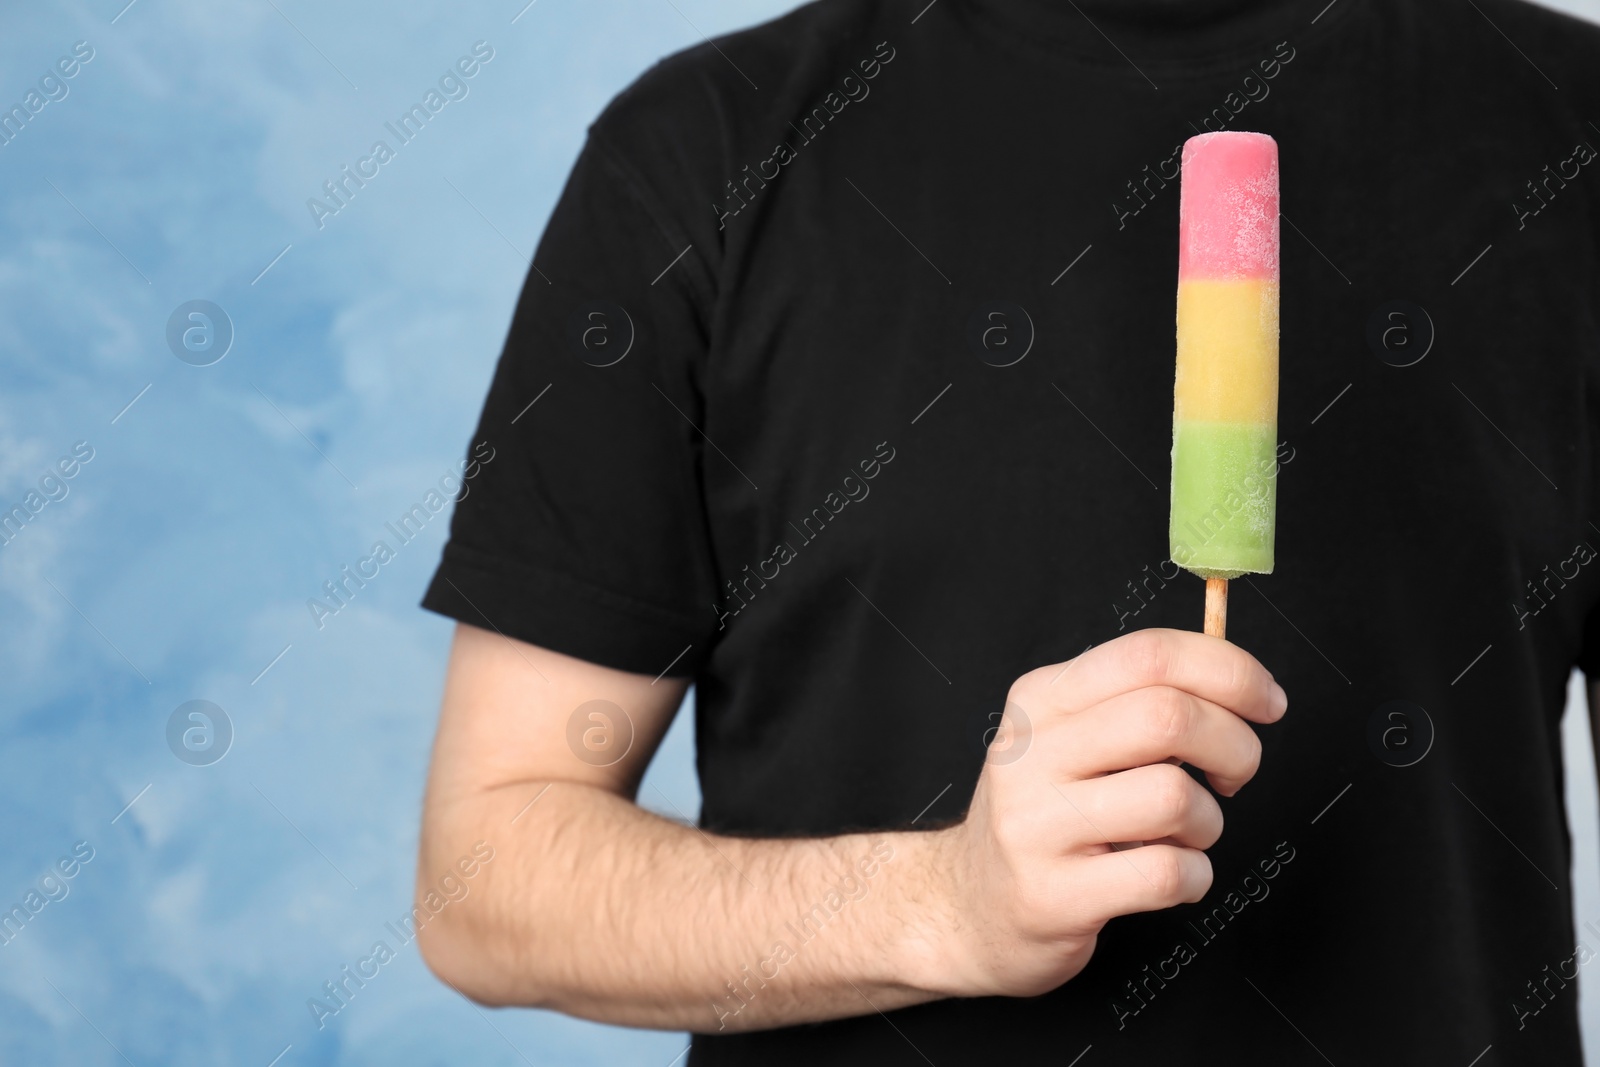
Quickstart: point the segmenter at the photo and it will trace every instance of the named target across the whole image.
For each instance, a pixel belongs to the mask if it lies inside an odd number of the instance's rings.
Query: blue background
[[[0,1062],[7,1064],[268,1065],[394,1063],[671,1065],[684,1037],[601,1027],[538,1011],[481,1011],[432,979],[410,944],[319,1031],[305,1002],[382,937],[410,906],[417,816],[451,624],[415,608],[446,532],[443,513],[319,630],[305,602],[359,557],[461,459],[535,243],[590,122],[607,100],[662,55],[786,10],[778,0],[467,0],[446,5],[251,0],[96,0],[8,7],[0,17],[0,106],[16,103],[80,40],[95,55],[0,153],[0,511],[23,502],[48,468],[83,440],[95,455],[0,553],[4,848],[0,850],[0,909],[18,901],[79,841],[95,855],[0,953]],[[318,227],[305,202],[388,133],[385,129],[481,39],[495,58],[337,214]],[[1583,916],[1600,916],[1594,783],[1583,716],[1567,716]],[[173,310],[197,298],[219,304],[236,332],[225,359],[203,368],[176,359],[165,338]],[[167,721],[179,704],[200,698],[223,708],[236,733],[225,759],[189,767],[167,747]],[[668,814],[697,812],[689,716],[681,713],[641,792],[642,803]],[[1600,1000],[1583,973],[1585,1017],[1600,1036]],[[1600,0],[1560,5],[1600,18]]]

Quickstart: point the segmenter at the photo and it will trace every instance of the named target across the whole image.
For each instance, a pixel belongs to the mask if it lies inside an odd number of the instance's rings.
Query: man
[[[599,117],[543,238],[475,437],[498,451],[460,507],[426,606],[459,620],[429,788],[418,875],[429,884],[481,839],[497,850],[467,906],[443,910],[421,939],[431,967],[475,1000],[696,1033],[692,1064],[1580,1063],[1575,975],[1600,942],[1573,929],[1558,729],[1568,671],[1600,667],[1596,488],[1600,339],[1596,331],[1600,31],[1513,0],[1075,0],[826,0],[663,61]],[[1278,572],[1236,584],[1229,643],[1197,634],[1201,584],[1166,561],[1178,148],[1189,135],[1218,128],[1266,131],[1280,142],[1284,220]],[[703,802],[699,828],[659,819],[633,803],[638,781],[691,681]]]

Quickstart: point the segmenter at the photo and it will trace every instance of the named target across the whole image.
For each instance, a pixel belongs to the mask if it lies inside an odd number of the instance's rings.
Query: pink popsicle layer
[[[1202,134],[1189,139],[1183,147],[1180,195],[1179,279],[1258,279],[1276,282],[1279,276],[1279,209],[1277,144],[1271,136],[1257,133],[1225,131]]]

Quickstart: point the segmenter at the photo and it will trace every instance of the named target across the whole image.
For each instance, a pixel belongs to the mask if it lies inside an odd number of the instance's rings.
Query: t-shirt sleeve
[[[422,602],[425,608],[466,623],[616,669],[691,677],[704,659],[715,628],[713,575],[699,470],[703,446],[698,383],[706,355],[706,313],[711,283],[707,268],[636,168],[592,128],[539,245],[469,449],[443,558]]]

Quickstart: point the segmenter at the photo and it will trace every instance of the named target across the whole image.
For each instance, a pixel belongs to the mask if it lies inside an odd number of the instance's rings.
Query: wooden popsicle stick
[[[1207,578],[1206,583],[1206,591],[1204,621],[1204,634],[1225,639],[1228,591],[1228,580],[1220,578]]]

